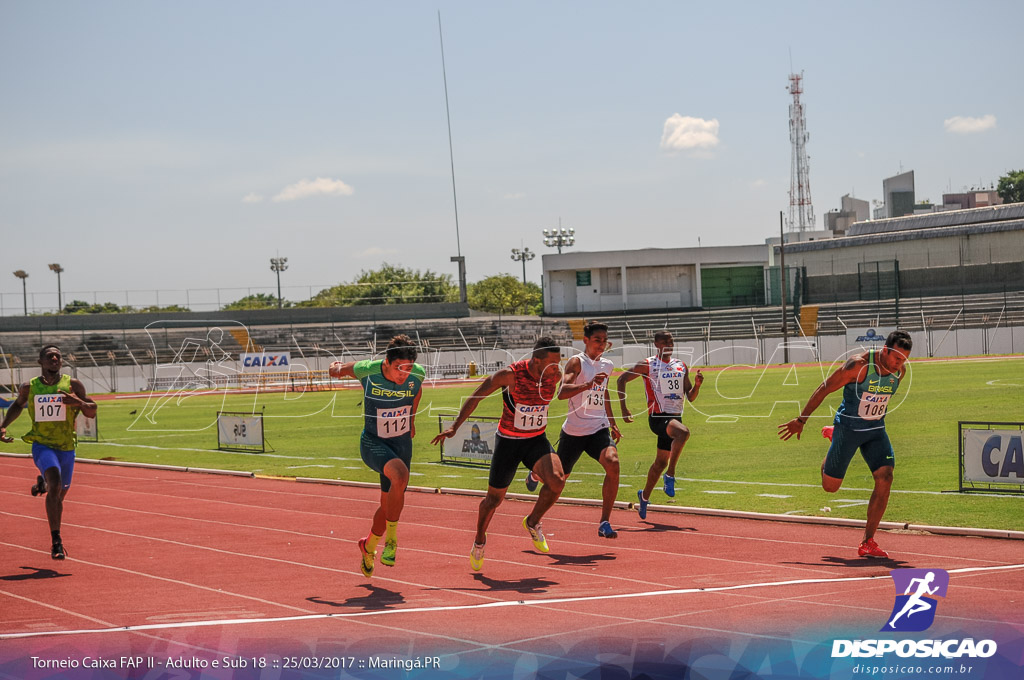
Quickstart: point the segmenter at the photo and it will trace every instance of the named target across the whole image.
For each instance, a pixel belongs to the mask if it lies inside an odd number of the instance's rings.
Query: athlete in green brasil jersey
[[[396,529],[404,504],[404,495],[409,480],[412,452],[412,439],[415,435],[415,419],[425,375],[424,367],[416,363],[417,351],[411,339],[405,335],[397,335],[390,341],[383,360],[367,360],[347,363],[333,362],[328,371],[333,378],[351,377],[360,380],[364,390],[363,401],[364,425],[360,440],[360,455],[365,464],[380,474],[381,500],[373,518],[370,533],[358,542],[361,558],[361,571],[367,578],[373,575],[377,544],[386,535],[380,562],[386,566],[395,566],[397,547]]]
[[[827,492],[834,493],[841,487],[847,468],[858,448],[873,474],[874,486],[868,505],[864,539],[858,550],[859,556],[888,558],[888,554],[876,544],[874,535],[886,508],[892,483],[895,462],[893,449],[885,429],[884,419],[889,402],[905,373],[905,364],[912,348],[912,339],[906,331],[896,330],[889,334],[881,351],[872,350],[853,355],[815,390],[797,418],[778,426],[780,439],[789,440],[794,434],[799,439],[808,418],[830,393],[843,389],[843,400],[837,411],[831,434],[831,444],[821,467],[822,488]],[[828,438],[829,428],[822,433]]]
[[[62,372],[63,362],[61,350],[56,345],[44,345],[40,350],[38,363],[41,367],[41,375],[21,385],[17,397],[8,410],[0,426],[0,441],[9,443],[14,439],[7,434],[7,428],[27,407],[32,429],[21,438],[32,445],[32,457],[40,473],[31,491],[33,496],[45,495],[45,505],[52,542],[51,558],[62,561],[67,554],[60,534],[64,499],[71,485],[74,468],[76,443],[75,420],[80,411],[87,418],[96,418],[97,404],[88,397],[82,382]]]

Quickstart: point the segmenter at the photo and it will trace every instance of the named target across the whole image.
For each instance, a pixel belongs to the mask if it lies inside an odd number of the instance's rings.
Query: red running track
[[[878,540],[893,558],[881,561],[857,558],[860,529],[651,512],[643,522],[633,512],[616,510],[612,518],[620,537],[611,541],[597,537],[598,508],[557,505],[544,521],[551,553],[537,554],[519,522],[531,506],[508,499],[492,521],[483,572],[472,573],[468,560],[479,498],[409,492],[400,528],[397,566],[379,566],[370,581],[359,573],[356,540],[366,534],[379,493],[372,489],[86,464],[79,464],[65,506],[63,537],[71,557],[63,562],[51,561],[43,501],[27,493],[37,473],[29,459],[0,458],[0,677],[31,677],[16,670],[28,655],[59,656],[74,648],[95,653],[210,658],[226,654],[437,654],[462,660],[560,656],[570,649],[654,646],[711,636],[736,640],[783,640],[808,644],[826,637],[875,636],[893,606],[893,587],[888,570],[899,567],[940,568],[951,572],[951,586],[929,635],[999,627],[1021,636],[1024,551],[1021,541],[883,532]]]

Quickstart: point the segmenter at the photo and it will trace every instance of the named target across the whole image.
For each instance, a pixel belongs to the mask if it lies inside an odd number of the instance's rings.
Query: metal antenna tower
[[[787,89],[794,99],[789,108],[789,120],[790,138],[792,147],[790,200],[789,205],[789,230],[794,231],[814,230],[814,218],[809,177],[809,158],[806,152],[806,143],[810,137],[807,130],[804,106],[801,102],[803,71],[799,74],[793,73],[789,75],[790,84]]]

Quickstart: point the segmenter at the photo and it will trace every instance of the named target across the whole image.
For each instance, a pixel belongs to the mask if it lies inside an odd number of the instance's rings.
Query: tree
[[[111,302],[92,304],[79,300],[74,300],[63,307],[62,313],[67,314],[89,314],[112,313],[120,313],[127,310],[123,308],[116,304]]]
[[[535,315],[540,315],[542,311],[542,292],[540,286],[531,282],[525,285],[515,276],[508,274],[500,274],[491,276],[469,285],[467,290],[469,306],[473,309],[502,314],[521,313]]]
[[[997,187],[997,193],[1002,198],[1004,203],[1019,203],[1024,202],[1024,170],[1018,170],[1009,172],[1000,178]]]
[[[310,300],[298,305],[315,307],[449,302],[458,300],[458,288],[453,284],[451,275],[439,275],[430,270],[420,271],[384,263],[379,270],[362,271],[354,282],[340,284],[321,291]]]
[[[263,293],[259,293],[246,296],[224,306],[222,310],[241,310],[274,309],[278,308],[278,299],[275,295]],[[294,304],[284,300],[283,307],[290,307]]]

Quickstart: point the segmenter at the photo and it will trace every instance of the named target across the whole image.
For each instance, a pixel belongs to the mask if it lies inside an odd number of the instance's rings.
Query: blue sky
[[[274,286],[269,257],[289,257],[283,285],[314,287],[345,281],[384,262],[454,274],[456,240],[437,22],[438,8],[443,20],[462,248],[471,282],[494,272],[521,273],[509,250],[524,245],[542,255],[542,228],[575,227],[578,250],[758,243],[777,232],[779,210],[787,210],[790,170],[787,77],[792,68],[805,74],[811,186],[817,223],[848,191],[865,200],[880,199],[882,178],[915,169],[918,197],[940,202],[942,192],[995,182],[1005,171],[1024,167],[1024,77],[1019,67],[1021,2],[800,3],[414,2],[179,2],[90,2],[0,2],[0,287],[5,313],[20,305],[21,282],[9,272],[26,269],[30,294],[56,290],[47,262],[61,262],[65,292]],[[540,280],[540,257],[528,264],[528,277]],[[686,119],[680,135],[666,134],[666,124]]]

